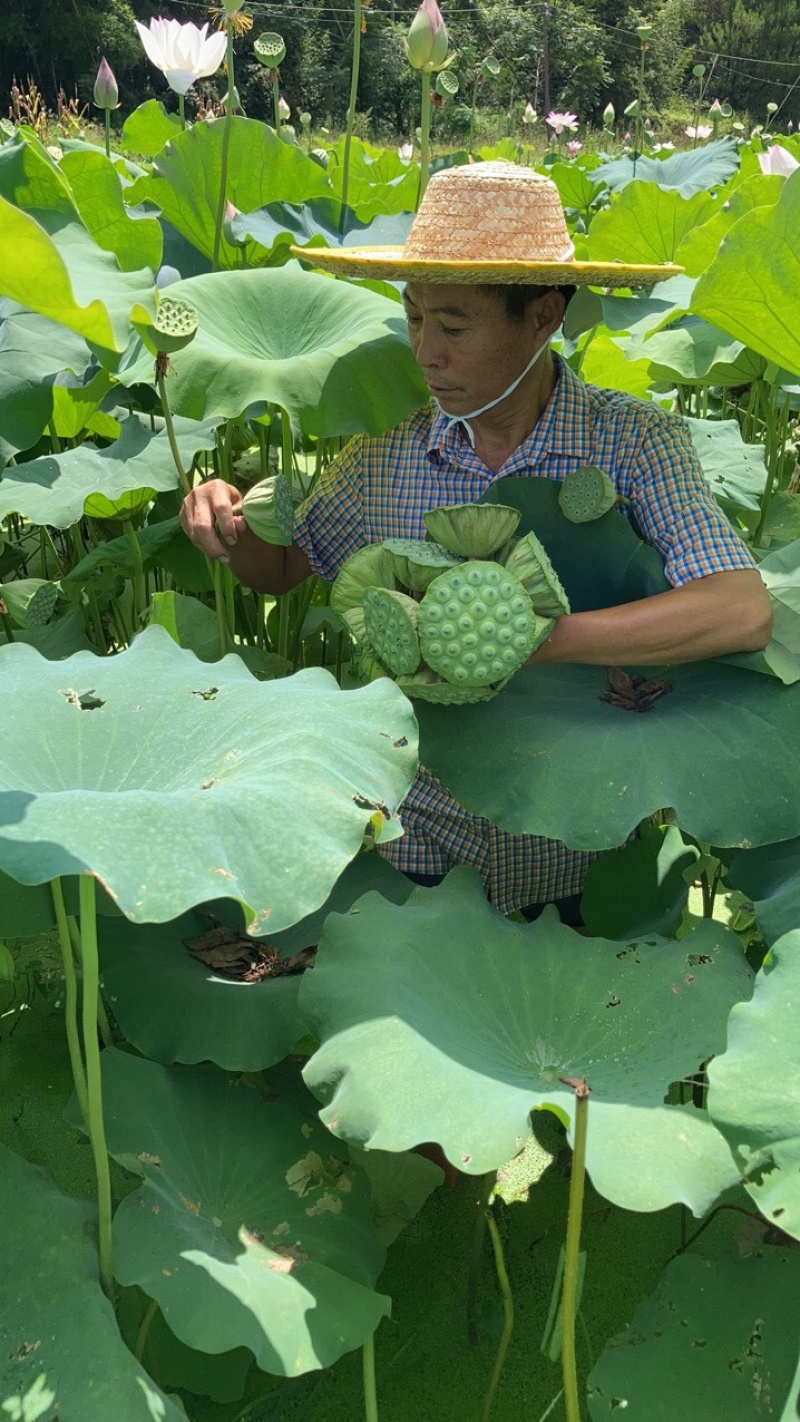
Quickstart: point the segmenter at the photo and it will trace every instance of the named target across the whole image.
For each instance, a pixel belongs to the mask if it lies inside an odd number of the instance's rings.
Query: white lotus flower
[[[787,177],[800,167],[800,163],[784,148],[779,145],[772,145],[766,153],[759,153],[757,157],[763,174]]]
[[[192,23],[181,24],[174,19],[152,18],[148,28],[135,20],[140,38],[150,61],[163,72],[171,89],[183,97],[195,81],[213,75],[224,60],[226,49],[226,36],[223,30],[208,37],[208,23],[200,29]]]

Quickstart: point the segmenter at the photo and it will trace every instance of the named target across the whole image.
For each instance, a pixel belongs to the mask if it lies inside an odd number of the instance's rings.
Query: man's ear
[[[554,333],[562,323],[566,307],[566,302],[563,294],[555,288],[545,293],[535,305],[535,320],[537,332],[544,332],[548,337]]]

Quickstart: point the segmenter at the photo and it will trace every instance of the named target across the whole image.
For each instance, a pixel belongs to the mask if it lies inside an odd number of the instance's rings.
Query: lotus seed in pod
[[[294,505],[288,481],[281,472],[257,483],[243,498],[242,513],[249,529],[264,542],[280,546],[288,546],[292,544],[294,524]]]
[[[419,606],[413,599],[397,591],[369,587],[364,593],[363,608],[366,634],[379,659],[396,675],[414,673],[420,665],[421,657],[417,629]]]
[[[565,517],[574,524],[593,521],[601,517],[615,505],[617,498],[616,489],[607,475],[597,467],[587,466],[566,474],[559,492],[559,505]]]
[[[534,647],[539,627],[530,600],[520,582],[496,563],[473,561],[441,574],[430,585],[419,607],[419,631],[421,652],[426,664],[457,686],[488,686],[507,677],[524,664]]]

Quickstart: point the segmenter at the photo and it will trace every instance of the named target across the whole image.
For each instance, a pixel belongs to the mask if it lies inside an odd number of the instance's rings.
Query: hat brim
[[[422,281],[468,285],[491,284],[594,285],[609,288],[648,286],[681,274],[683,267],[667,263],[657,265],[576,261],[558,263],[505,261],[430,261],[404,256],[402,248],[375,247],[355,248],[291,247],[292,255],[326,272],[336,275],[392,281]]]

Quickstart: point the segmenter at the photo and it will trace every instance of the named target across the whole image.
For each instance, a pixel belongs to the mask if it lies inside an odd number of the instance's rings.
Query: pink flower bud
[[[412,67],[430,72],[442,67],[447,57],[448,49],[448,39],[447,30],[436,0],[423,0],[410,27],[406,43],[407,56]]]
[[[119,105],[119,97],[118,86],[114,75],[105,57],[103,57],[100,64],[94,86],[93,96],[95,105],[102,109],[116,109]]]

